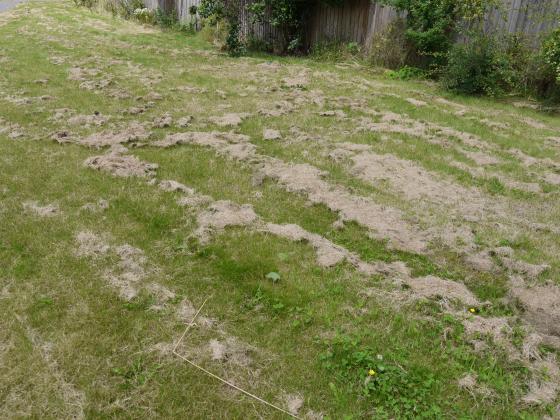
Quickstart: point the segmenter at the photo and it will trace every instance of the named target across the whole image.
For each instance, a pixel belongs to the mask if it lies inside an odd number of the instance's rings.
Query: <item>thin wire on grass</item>
[[[211,377],[227,385],[252,398],[274,409],[287,415],[292,418],[298,419],[300,418],[290,412],[279,407],[249,392],[226,380],[200,366],[177,352],[177,349],[180,345],[186,336],[191,327],[194,325],[196,319],[209,299],[208,297],[200,307],[189,324],[187,326],[185,330],[175,345],[172,352],[175,355],[197,369],[205,373]]]

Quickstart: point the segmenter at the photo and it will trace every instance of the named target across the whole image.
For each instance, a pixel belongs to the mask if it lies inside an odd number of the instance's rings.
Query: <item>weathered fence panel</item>
[[[349,0],[342,6],[331,6],[321,3],[317,5],[311,19],[309,31],[309,46],[322,42],[356,42],[368,48],[374,35],[383,31],[399,15],[394,9],[368,0]],[[484,28],[485,32],[500,31],[522,34],[536,41],[540,35],[544,35],[559,25],[560,7],[560,0],[503,0],[503,6],[489,12],[484,21]]]
[[[241,35],[245,40],[252,39],[258,40],[267,43],[272,44],[279,35],[278,30],[269,23],[262,23],[254,22],[248,11],[248,7],[252,2],[252,0],[240,0],[241,14],[240,18],[241,24]]]
[[[200,0],[143,0],[146,7],[152,10],[160,9],[165,11],[165,12],[169,13],[174,11],[177,15],[178,19],[182,22],[188,21],[195,17],[189,14],[189,10],[192,5],[197,6],[200,4]]]
[[[175,0],[175,7],[179,20],[183,22],[195,18],[195,16],[191,16],[189,13],[190,6],[198,6],[201,0]]]
[[[559,24],[558,19],[560,12],[560,0],[503,0],[503,9],[496,9],[489,13],[484,22],[484,28],[486,32],[499,31],[505,31],[509,33],[516,33],[523,34],[530,38],[537,38],[541,35],[545,35]]]
[[[394,9],[374,3],[369,0],[351,0],[346,2],[343,6],[335,7],[329,6],[323,3],[318,3],[312,13],[308,31],[308,45],[314,45],[318,43],[331,42],[355,42],[361,45],[368,45],[373,35],[385,29],[389,23],[397,17],[397,13]]]
[[[309,13],[311,17],[307,26],[305,44],[309,46],[326,42],[355,42],[367,48],[371,43],[373,37],[384,30],[398,15],[394,9],[368,0],[348,0],[341,6],[330,6],[318,1],[311,6]],[[489,32],[499,30],[511,33],[521,33],[531,38],[538,39],[539,35],[548,33],[551,29],[559,25],[558,17],[560,13],[560,0],[503,0],[503,7],[492,11],[487,15],[484,24],[485,30]],[[252,38],[272,44],[279,33],[271,24],[254,23],[246,7],[254,0],[241,0],[241,34],[246,39]],[[175,10],[180,20],[185,21],[192,19],[188,9],[193,5],[198,5],[201,0],[145,0],[146,7],[153,9],[160,8],[167,11]]]

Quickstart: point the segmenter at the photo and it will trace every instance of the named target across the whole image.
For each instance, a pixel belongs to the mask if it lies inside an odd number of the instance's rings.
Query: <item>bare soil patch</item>
[[[109,118],[104,116],[99,113],[95,113],[91,115],[79,115],[73,116],[68,119],[68,124],[74,126],[79,126],[87,128],[91,126],[101,126],[107,123]]]
[[[23,208],[28,212],[32,213],[37,216],[42,217],[52,217],[56,216],[60,214],[60,208],[55,204],[40,205],[38,201],[27,201],[23,203]]]
[[[407,283],[416,295],[427,298],[442,298],[451,301],[456,300],[472,307],[477,307],[480,303],[472,293],[468,289],[465,285],[454,281],[446,280],[433,276],[426,276],[428,277],[414,278],[408,281]]]
[[[332,267],[344,261],[348,261],[360,271],[366,274],[371,274],[376,271],[374,267],[360,260],[358,256],[350,252],[346,249],[335,244],[320,235],[308,232],[296,224],[281,225],[266,223],[262,229],[267,232],[290,240],[294,242],[304,241],[309,243],[315,250],[317,254],[317,262],[319,266],[326,267]]]
[[[133,121],[126,129],[118,131],[104,131],[99,133],[95,133],[87,137],[78,139],[78,143],[85,146],[99,149],[99,148],[132,142],[146,140],[151,134],[144,125]]]
[[[245,113],[229,113],[222,116],[209,117],[209,121],[221,127],[234,127],[239,125],[251,114]]]
[[[513,277],[510,292],[511,296],[519,301],[525,311],[523,315],[528,322],[533,325],[540,332],[547,335],[551,335],[560,336],[560,289],[554,285],[542,285],[528,286],[522,279]]]
[[[108,154],[90,157],[84,162],[84,166],[97,170],[110,173],[111,174],[118,177],[151,177],[155,175],[155,171],[158,167],[158,165],[141,161],[136,156],[130,155],[125,155],[113,152]]]
[[[255,222],[258,218],[251,205],[239,205],[228,201],[222,200],[211,204],[208,209],[199,214],[197,218],[198,226],[196,234],[203,243],[208,241],[211,234],[224,229],[229,226],[249,226]]]
[[[271,129],[265,129],[263,133],[263,139],[266,140],[279,140],[283,137],[282,136],[279,130]]]
[[[107,254],[110,249],[110,245],[104,240],[99,236],[95,234],[90,231],[81,231],[76,236],[76,242],[77,248],[75,251],[76,255],[82,257],[99,257]]]
[[[153,144],[160,147],[168,147],[179,144],[192,144],[212,147],[219,153],[234,159],[242,160],[251,163],[266,177],[273,179],[289,191],[306,195],[311,202],[323,204],[332,210],[339,213],[342,219],[355,221],[371,230],[373,236],[380,239],[389,239],[391,245],[397,248],[419,252],[425,252],[427,245],[427,239],[424,234],[405,221],[403,215],[399,210],[379,205],[367,198],[353,195],[343,188],[331,185],[323,179],[327,174],[308,164],[288,164],[280,160],[263,156],[257,154],[255,146],[249,142],[249,137],[232,133],[207,132],[188,132],[168,136],[163,140]]]

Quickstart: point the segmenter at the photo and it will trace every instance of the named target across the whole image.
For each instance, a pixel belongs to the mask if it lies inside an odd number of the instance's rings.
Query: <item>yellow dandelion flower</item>
[[[476,309],[474,308],[470,308],[469,311],[470,312],[474,314],[475,312],[476,314]]]
[[[371,368],[368,372],[369,377],[370,376],[374,376],[376,375],[376,371],[372,369]]]

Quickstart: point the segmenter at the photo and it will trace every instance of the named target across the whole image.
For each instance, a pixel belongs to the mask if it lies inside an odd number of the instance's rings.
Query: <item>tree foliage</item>
[[[248,4],[247,9],[253,21],[270,25],[276,29],[277,36],[274,42],[274,49],[276,53],[283,54],[287,52],[293,53],[299,51],[303,45],[305,28],[314,6],[320,1],[333,6],[341,6],[348,0],[255,0]],[[239,0],[202,0],[199,9],[199,14],[205,18],[212,16],[227,20],[231,27],[239,29],[239,19],[241,7]]]
[[[202,0],[198,8],[198,12],[201,17],[206,19],[210,19],[218,21],[224,20],[228,26],[228,33],[226,39],[226,47],[230,55],[234,56],[238,56],[242,54],[244,46],[240,38],[240,19],[241,5],[239,0]]]
[[[418,56],[423,58],[423,64],[441,63],[445,61],[446,54],[452,46],[459,31],[462,26],[470,26],[482,20],[487,10],[497,4],[496,0],[381,0],[384,4],[392,6],[401,12],[405,12],[407,25],[406,30],[406,38]]]
[[[558,82],[560,82],[560,28],[558,28],[543,42],[543,54],[545,62],[554,69]]]
[[[275,42],[275,51],[281,53],[288,51],[294,52],[302,45],[303,37],[302,29],[305,23],[305,18],[310,6],[313,2],[308,0],[257,0],[249,5],[248,10],[252,15],[254,20],[263,23],[269,23],[272,27],[277,28],[278,38]]]

